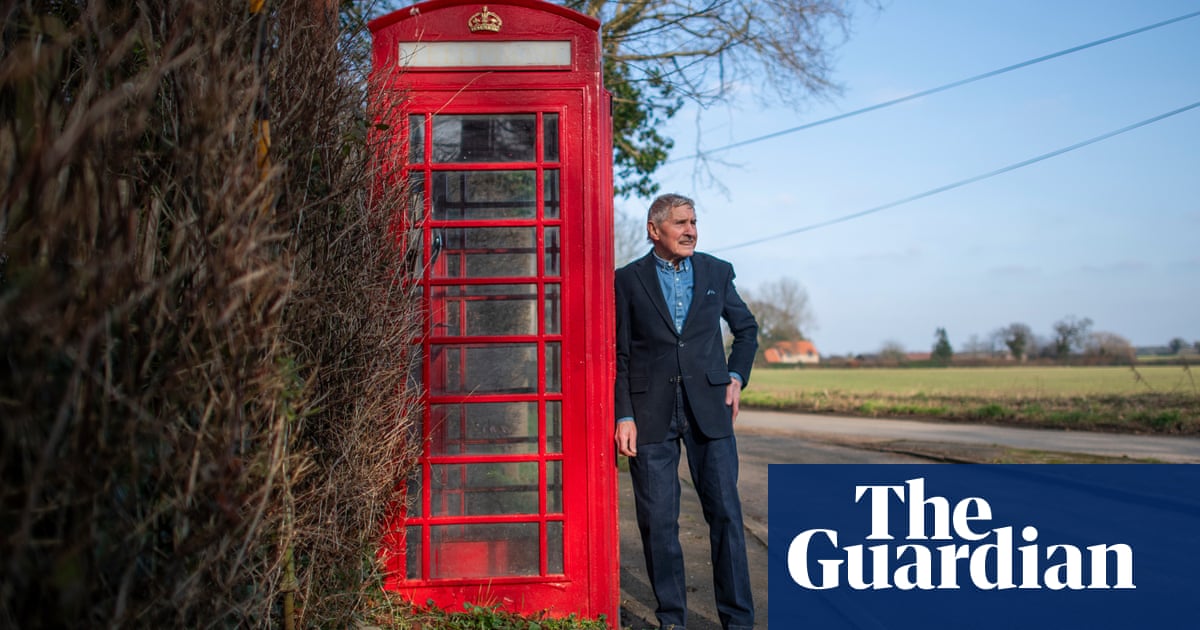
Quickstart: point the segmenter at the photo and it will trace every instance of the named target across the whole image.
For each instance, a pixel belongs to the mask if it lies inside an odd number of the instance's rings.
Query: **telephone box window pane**
[[[518,115],[436,115],[433,119],[433,162],[440,163],[517,162],[533,162],[536,158],[536,114]]]
[[[547,513],[555,514],[562,513],[562,498],[563,492],[562,469],[562,461],[549,461],[546,465],[546,500],[547,504],[546,509]]]
[[[545,334],[555,335],[560,333],[560,327],[561,299],[560,286],[557,284],[545,284],[544,311],[544,330]]]
[[[562,405],[560,401],[546,401],[546,453],[562,453]]]
[[[545,275],[549,277],[556,277],[560,275],[559,258],[560,253],[559,234],[559,227],[546,227],[544,236],[545,258]]]
[[[407,173],[408,205],[407,211],[409,220],[415,225],[419,225],[425,216],[424,207],[425,177],[423,172],[419,171],[411,171]]]
[[[473,393],[482,394],[511,394],[536,393],[538,360],[536,343],[524,344],[436,344],[431,346],[430,377],[430,393],[435,395]]]
[[[433,174],[432,207],[432,217],[437,220],[515,219],[536,217],[536,172],[531,170],[512,170],[508,171],[438,171]]]
[[[424,115],[412,115],[408,117],[409,123],[409,162],[412,164],[419,164],[424,162],[425,129],[424,122]]]
[[[533,402],[511,403],[432,404],[430,415],[430,453],[434,456],[457,455],[523,454],[536,454],[538,446],[538,425],[537,404]]]
[[[547,525],[547,570],[549,574],[560,574],[564,573],[563,560],[563,523],[558,521],[549,521]]]
[[[543,160],[549,162],[555,162],[559,161],[559,118],[558,114],[552,114],[548,113],[543,116],[544,128],[544,153]]]
[[[535,576],[539,574],[540,545],[538,523],[503,523],[441,526],[431,528],[431,579],[518,576]]]
[[[545,371],[546,389],[547,393],[561,393],[561,344],[557,343],[546,343],[545,353],[546,357]]]
[[[553,219],[559,217],[560,209],[559,170],[546,170],[544,173],[543,195],[544,199],[544,214],[545,218]]]
[[[535,514],[539,513],[538,461],[470,464],[445,464],[432,466],[431,495],[431,516],[470,516],[512,514]]]
[[[434,286],[432,293],[433,334],[439,336],[537,335],[537,286],[532,284],[492,285]]]
[[[422,505],[421,482],[419,470],[407,479],[405,502],[408,517],[418,517],[422,516]]]
[[[422,543],[422,532],[420,526],[410,526],[405,528],[405,541],[406,575],[406,579],[421,579]]]
[[[453,278],[523,277],[536,276],[536,240],[535,228],[452,228],[436,230],[435,238],[441,238],[442,248],[431,273],[432,277]]]

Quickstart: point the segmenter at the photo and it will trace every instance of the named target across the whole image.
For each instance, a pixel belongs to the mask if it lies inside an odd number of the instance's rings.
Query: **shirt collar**
[[[651,252],[654,258],[656,268],[664,271],[679,272],[687,272],[691,268],[690,257],[680,259],[678,269],[668,261],[658,256],[656,252],[653,249]]]

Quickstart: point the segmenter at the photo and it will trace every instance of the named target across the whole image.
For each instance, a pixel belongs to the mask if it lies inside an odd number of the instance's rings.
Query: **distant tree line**
[[[1037,335],[1029,325],[1022,322],[1015,322],[997,329],[985,337],[972,335],[956,355],[944,327],[936,328],[929,358],[932,362],[945,364],[956,358],[960,361],[974,359],[981,360],[996,359],[1011,360],[1021,363],[1034,360],[1063,362],[1080,360],[1092,363],[1121,363],[1133,360],[1139,352],[1164,356],[1176,356],[1200,353],[1200,340],[1190,343],[1180,337],[1173,338],[1164,346],[1139,350],[1126,338],[1113,332],[1092,330],[1093,319],[1069,315],[1053,323],[1049,335]],[[913,357],[897,341],[887,341],[880,348],[877,358],[883,361],[897,361]]]

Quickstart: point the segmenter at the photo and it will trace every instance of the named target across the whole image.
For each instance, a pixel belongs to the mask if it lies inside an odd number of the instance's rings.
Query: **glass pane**
[[[560,316],[561,302],[560,285],[556,284],[545,284],[544,309],[544,330],[545,334],[555,335],[560,333]]]
[[[424,115],[412,115],[408,117],[409,125],[409,164],[419,164],[424,162],[425,130],[424,119]]]
[[[545,349],[546,359],[545,367],[546,393],[561,393],[561,357],[560,344],[556,342],[548,342]]]
[[[406,579],[421,579],[422,544],[422,534],[420,526],[411,526],[405,528],[405,541],[406,575]]]
[[[562,453],[562,403],[559,401],[546,401],[546,453]]]
[[[562,512],[562,496],[563,492],[562,477],[562,461],[549,461],[546,465],[546,502],[547,500],[546,509],[547,513],[557,514]]]
[[[432,288],[432,334],[438,336],[537,335],[537,286],[532,284],[492,285],[436,286]]]
[[[475,464],[445,464],[432,466],[431,495],[431,516],[443,516],[518,514],[537,514],[539,510],[539,490],[538,463],[534,461],[522,462],[483,463]]]
[[[537,404],[533,402],[509,403],[439,404],[430,406],[430,453],[434,456],[468,454],[472,455],[489,454],[528,454],[538,452],[538,425]]]
[[[563,523],[558,521],[547,522],[547,570],[549,574],[560,574],[564,573],[563,560]]]
[[[544,154],[543,159],[550,162],[559,161],[559,127],[558,123],[559,119],[558,114],[548,114],[544,115],[543,119],[544,123]]]
[[[531,170],[514,170],[510,171],[441,171],[433,173],[432,204],[432,217],[436,220],[457,220],[531,218],[536,217],[536,172]]]
[[[408,208],[408,217],[413,225],[418,225],[423,221],[424,216],[425,177],[423,172],[419,171],[409,171],[407,182],[409,199]]]
[[[502,162],[535,161],[536,123],[536,114],[518,115],[435,115],[433,121],[433,161],[439,163]]]
[[[437,230],[442,244],[441,252],[432,271],[432,277],[466,277],[475,278],[498,277],[533,277],[536,273],[536,253],[535,228],[452,228]]]
[[[560,251],[559,238],[559,227],[546,227],[544,236],[545,240],[545,275],[549,277],[556,277],[560,275],[559,260]]]
[[[537,523],[504,523],[500,524],[484,524],[441,526],[431,528],[431,578],[462,578],[539,575],[540,550],[539,528]]]
[[[544,194],[544,217],[552,219],[559,217],[560,209],[559,171],[555,170],[548,170],[544,172],[543,196]]]
[[[537,393],[537,344],[477,344],[431,345],[430,390],[432,395],[474,393],[480,394],[527,393]]]
[[[422,501],[420,472],[419,468],[407,481],[405,500],[405,505],[408,517],[418,517],[422,516]]]

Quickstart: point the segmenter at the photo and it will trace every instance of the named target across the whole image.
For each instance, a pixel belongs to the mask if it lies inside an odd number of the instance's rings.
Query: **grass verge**
[[[1200,434],[1200,397],[1189,393],[1144,392],[1139,394],[1054,396],[1032,398],[996,395],[988,396],[918,393],[914,394],[868,393],[838,390],[804,391],[765,391],[749,389],[742,394],[742,404],[748,408],[875,417],[919,418],[1045,428],[1115,432],[1195,435]]]
[[[607,630],[608,626],[603,617],[598,620],[583,619],[573,615],[561,618],[550,617],[546,612],[527,615],[521,615],[507,611],[498,603],[486,605],[467,602],[463,604],[461,611],[450,611],[439,608],[430,601],[423,607],[415,606],[398,597],[393,597],[386,608],[387,612],[376,616],[370,625],[362,626],[363,630],[383,629],[396,630],[490,630],[494,629],[513,630]]]
[[[1080,453],[1073,453],[1014,448],[996,445],[950,443],[912,440],[897,440],[888,442],[856,443],[857,448],[915,456],[952,463],[997,464],[1150,464],[1163,462],[1153,459],[1103,456]]]

